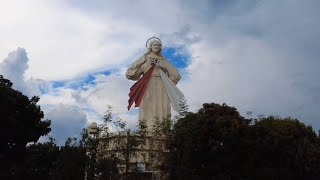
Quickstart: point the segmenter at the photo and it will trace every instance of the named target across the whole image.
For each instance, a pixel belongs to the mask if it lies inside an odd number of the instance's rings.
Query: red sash
[[[153,66],[134,84],[130,89],[129,98],[128,104],[129,102],[128,109],[129,111],[133,103],[135,103],[135,107],[139,107],[139,106],[141,102],[148,85],[152,75],[153,71],[155,67],[155,65],[151,65]]]

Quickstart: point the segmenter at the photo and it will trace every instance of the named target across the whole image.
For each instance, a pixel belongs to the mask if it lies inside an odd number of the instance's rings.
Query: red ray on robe
[[[155,65],[154,65],[142,76],[144,77],[140,78],[130,89],[129,98],[128,104],[129,102],[128,109],[129,111],[133,103],[135,103],[135,107],[139,107],[140,104],[142,100],[144,94],[146,90],[152,75],[153,71],[155,67]]]

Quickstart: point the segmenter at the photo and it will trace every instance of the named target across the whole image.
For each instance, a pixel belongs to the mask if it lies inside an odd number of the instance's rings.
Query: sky
[[[271,115],[296,118],[313,127],[317,131],[320,127],[320,71],[320,30],[319,11],[320,1],[316,0],[204,0],[200,1],[184,0],[120,0],[116,1],[104,0],[57,0],[53,1],[45,0],[1,0],[0,13],[0,74],[13,82],[13,87],[31,97],[35,95],[40,97],[39,105],[45,114],[45,118],[52,121],[50,134],[61,144],[69,137],[79,136],[80,131],[92,122],[101,122],[108,105],[112,106],[114,114],[127,122],[127,128],[133,128],[137,125],[138,109],[127,111],[129,89],[135,82],[125,79],[126,68],[146,52],[145,44],[148,38],[156,35],[163,41],[163,54],[179,71],[182,76],[178,86],[185,95],[190,111],[196,112],[205,103],[224,103],[237,108],[244,117],[248,111],[253,112],[254,116],[263,115],[267,116]]]

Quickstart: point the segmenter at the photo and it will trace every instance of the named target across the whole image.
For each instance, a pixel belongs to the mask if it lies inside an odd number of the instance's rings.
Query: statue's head
[[[161,43],[159,41],[155,40],[154,40],[150,42],[150,44],[149,48],[151,48],[151,51],[156,52],[154,53],[158,53],[161,52],[162,48]]]
[[[147,42],[146,45],[146,46],[148,50],[147,54],[151,52],[151,51],[159,55],[161,55],[162,48],[162,44],[160,39],[155,37],[150,38]]]

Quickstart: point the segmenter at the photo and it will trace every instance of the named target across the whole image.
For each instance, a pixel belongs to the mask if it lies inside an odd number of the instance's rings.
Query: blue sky
[[[299,119],[318,130],[320,126],[319,118],[320,96],[319,50],[320,42],[319,2],[315,0],[308,1],[298,0],[249,0],[245,1],[227,0],[212,0],[196,1],[171,0],[157,1],[153,0],[121,1],[96,0],[90,1],[79,0],[65,1],[61,0],[53,1],[32,0],[28,1],[8,0],[3,2],[0,8],[0,73],[11,80],[16,88],[29,96],[36,95],[40,96],[40,104],[47,118],[52,120],[53,131],[51,133],[61,144],[67,136],[75,136],[92,121],[101,122],[108,105],[112,105],[115,114],[125,120],[129,128],[134,128],[137,120],[137,109],[127,112],[127,104],[129,88],[134,82],[126,79],[124,75],[127,67],[146,52],[145,45],[146,40],[154,35],[160,37],[163,43],[163,55],[182,73],[182,79],[178,85],[185,95],[191,110],[195,111],[207,102],[226,103],[237,108],[244,115],[248,110],[255,114],[289,116]]]

